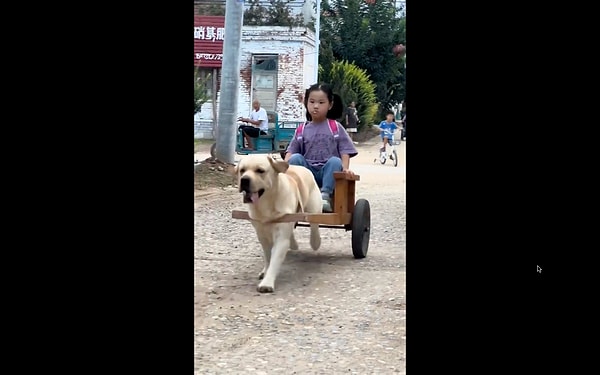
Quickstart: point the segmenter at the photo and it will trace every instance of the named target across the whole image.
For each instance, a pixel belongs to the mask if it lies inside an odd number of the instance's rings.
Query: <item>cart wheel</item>
[[[395,149],[393,152],[393,158],[394,166],[395,168],[398,164],[398,157]]]
[[[213,143],[211,146],[210,150],[210,154],[212,158],[215,158],[216,156],[216,143]]]
[[[358,199],[355,205],[352,217],[352,251],[355,258],[360,259],[365,258],[368,250],[370,234],[370,206],[368,201],[364,199]]]
[[[282,160],[285,160],[286,152],[284,151],[280,151],[280,155]]]

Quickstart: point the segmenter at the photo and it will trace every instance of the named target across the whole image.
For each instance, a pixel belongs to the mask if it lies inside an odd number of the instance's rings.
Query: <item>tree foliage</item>
[[[321,67],[319,75],[324,78],[320,81],[329,83],[333,86],[333,91],[339,95],[346,106],[353,101],[357,103],[357,112],[360,122],[358,125],[358,131],[362,130],[366,124],[372,124],[376,119],[378,107],[375,91],[376,87],[370,79],[366,71],[347,61],[334,61],[328,71],[324,71]]]
[[[378,0],[373,4],[368,4],[361,0],[322,0],[321,27],[321,46],[319,56],[319,61],[324,71],[330,70],[334,62],[346,60],[367,71],[371,79],[376,86],[375,93],[380,105],[380,115],[387,109],[403,100],[405,96],[405,65],[404,58],[399,58],[393,55],[393,46],[401,43],[406,45],[405,34],[405,17],[397,17],[397,11],[393,0]]]
[[[304,17],[300,14],[294,16],[291,9],[289,6],[290,0],[269,0],[270,6],[262,6],[260,0],[249,0],[250,7],[244,11],[243,22],[244,25],[260,26],[287,26],[291,27],[298,26],[305,26]]]
[[[198,15],[209,16],[225,16],[225,3],[215,3],[214,4],[208,3],[203,3],[195,1],[198,11]]]
[[[212,98],[208,93],[208,84],[212,83],[211,75],[207,73],[206,77],[202,78],[199,75],[199,70],[195,68],[194,73],[194,115],[201,111],[202,105]]]

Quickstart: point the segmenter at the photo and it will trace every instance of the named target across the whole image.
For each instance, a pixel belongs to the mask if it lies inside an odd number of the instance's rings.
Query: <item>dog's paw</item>
[[[274,288],[273,286],[263,285],[258,285],[257,290],[260,293],[272,293],[274,292]]]

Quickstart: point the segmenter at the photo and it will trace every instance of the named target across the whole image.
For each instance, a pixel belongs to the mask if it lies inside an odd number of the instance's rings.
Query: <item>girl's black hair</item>
[[[332,87],[328,84],[320,84],[318,83],[311,86],[306,90],[304,98],[304,104],[306,111],[306,115],[307,121],[312,121],[312,117],[309,112],[307,108],[309,94],[314,91],[322,91],[326,94],[329,101],[333,103],[331,108],[328,112],[326,117],[329,119],[333,119],[336,120],[342,117],[344,109],[344,105],[340,96],[333,93]]]
[[[387,110],[389,111],[386,111],[386,116],[389,115],[390,115],[390,114],[395,116],[395,112],[391,110]]]

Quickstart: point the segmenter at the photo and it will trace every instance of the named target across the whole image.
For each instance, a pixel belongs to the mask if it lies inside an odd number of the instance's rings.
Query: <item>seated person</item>
[[[238,128],[242,131],[247,144],[245,151],[251,151],[255,150],[252,140],[252,138],[258,138],[260,134],[264,135],[268,133],[268,118],[266,110],[260,107],[260,102],[256,99],[252,102],[253,110],[249,118],[240,117],[238,120],[252,125],[243,125]]]
[[[323,208],[323,212],[332,212],[331,197],[335,187],[335,181],[333,173],[337,171],[342,171],[350,175],[355,175],[349,168],[349,160],[358,154],[351,139],[343,127],[335,119],[330,127],[329,120],[342,117],[344,107],[339,96],[332,92],[331,86],[324,84],[315,84],[306,91],[304,102],[308,122],[301,127],[301,135],[297,130],[287,149],[285,159],[291,165],[297,165],[304,166],[312,172],[318,185],[321,189]]]

